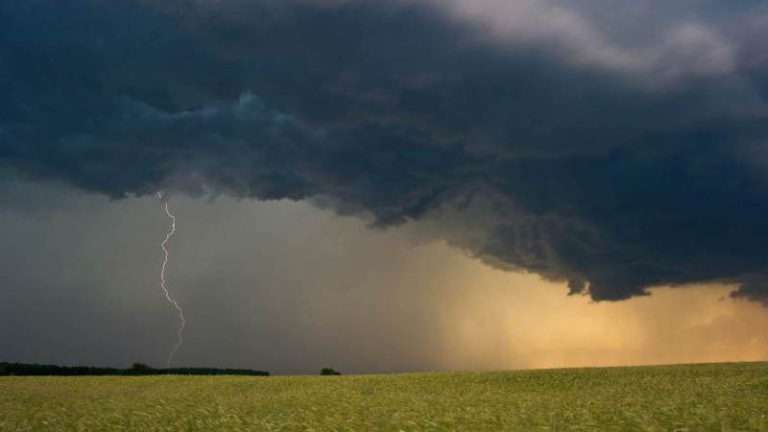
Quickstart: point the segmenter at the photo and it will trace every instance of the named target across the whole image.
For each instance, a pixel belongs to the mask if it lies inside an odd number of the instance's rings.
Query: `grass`
[[[440,373],[327,377],[197,377],[167,376],[133,377],[0,377],[0,431],[117,431],[126,430],[155,431],[609,431],[768,431],[768,363],[722,364],[619,368],[599,368],[477,373]]]

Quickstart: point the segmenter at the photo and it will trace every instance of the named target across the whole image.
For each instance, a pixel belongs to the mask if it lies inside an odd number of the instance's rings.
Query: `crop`
[[[438,373],[344,376],[237,377],[165,376],[131,377],[0,377],[0,431],[117,431],[126,430],[155,431],[601,431],[768,431],[768,362],[697,365],[614,368],[594,368],[476,373]]]

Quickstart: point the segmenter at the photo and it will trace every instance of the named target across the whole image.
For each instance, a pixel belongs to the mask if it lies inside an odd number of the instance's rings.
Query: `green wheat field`
[[[768,362],[674,366],[570,369],[481,373],[435,373],[326,377],[322,376],[270,377],[193,377],[171,376],[132,377],[0,377],[0,430],[5,431],[181,431],[578,431],[768,431]]]

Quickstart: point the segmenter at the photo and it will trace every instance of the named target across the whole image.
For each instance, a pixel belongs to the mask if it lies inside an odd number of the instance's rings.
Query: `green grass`
[[[188,377],[176,376],[128,377],[0,377],[0,431],[118,431],[122,430],[165,431],[189,430],[206,431],[544,431],[768,431],[768,362],[685,366],[574,369],[481,373],[442,373],[325,377]]]

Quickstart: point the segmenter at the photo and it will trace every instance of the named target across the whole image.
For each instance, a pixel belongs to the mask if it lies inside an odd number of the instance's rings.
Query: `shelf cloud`
[[[594,300],[619,300],[641,295],[654,286],[717,282],[737,285],[734,296],[768,303],[768,57],[760,50],[768,32],[768,11],[758,2],[741,2],[726,11],[713,2],[687,2],[689,9],[648,0],[613,18],[607,9],[622,5],[588,0],[564,2],[471,2],[277,1],[30,0],[0,3],[0,167],[8,178],[52,181],[117,198],[171,189],[187,193],[219,193],[245,198],[310,200],[340,213],[371,217],[375,226],[388,227],[415,221],[429,225],[436,236],[493,266],[567,282],[573,293],[588,293]]]

